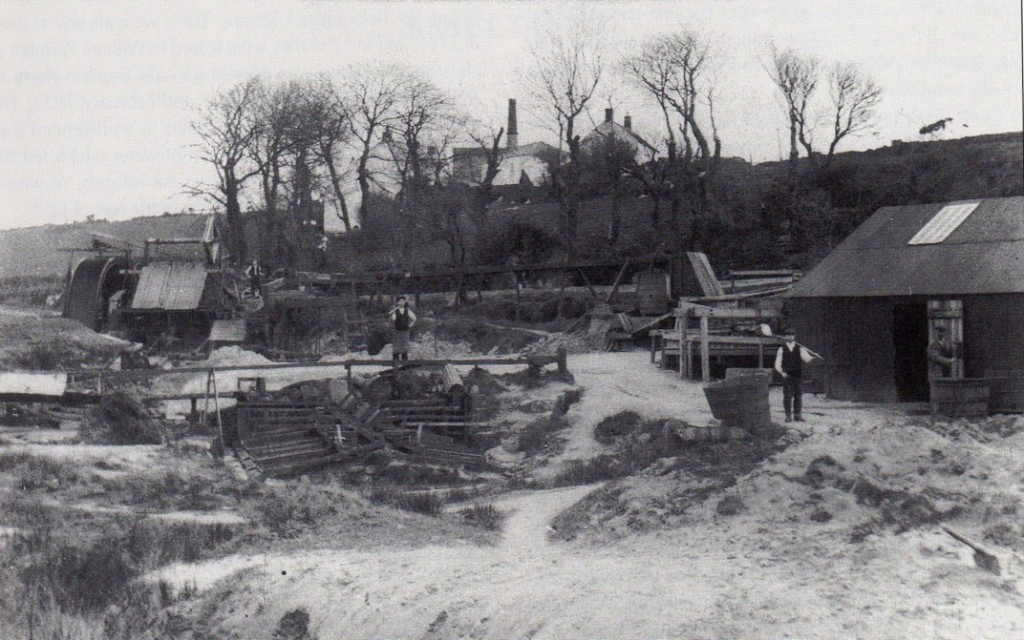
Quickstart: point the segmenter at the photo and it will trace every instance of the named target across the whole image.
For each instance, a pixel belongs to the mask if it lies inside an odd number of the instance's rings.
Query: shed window
[[[949,205],[943,208],[911,238],[908,244],[913,245],[942,243],[975,209],[979,203],[968,203],[964,204]]]

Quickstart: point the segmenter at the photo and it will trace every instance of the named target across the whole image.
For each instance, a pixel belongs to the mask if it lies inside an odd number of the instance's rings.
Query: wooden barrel
[[[704,392],[714,417],[722,421],[724,426],[750,430],[769,426],[771,421],[768,397],[770,375],[754,374],[756,375],[739,375],[717,382],[705,385]]]
[[[1024,412],[1024,370],[1002,369],[989,370],[986,378],[989,382],[990,386],[989,409],[991,413],[1019,413]]]
[[[772,378],[772,370],[765,368],[753,368],[727,368],[725,374],[726,381],[736,378],[746,376],[753,376],[766,379],[770,382]]]
[[[639,273],[637,280],[637,288],[638,308],[642,315],[660,315],[667,312],[669,304],[669,299],[667,287],[667,274],[658,270]]]
[[[988,379],[933,379],[931,383],[931,407],[934,414],[950,417],[974,417],[987,415],[989,410],[990,384]]]

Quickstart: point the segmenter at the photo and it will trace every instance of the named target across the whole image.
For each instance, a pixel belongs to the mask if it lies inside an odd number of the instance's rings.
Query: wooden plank
[[[702,381],[706,383],[711,381],[710,372],[710,362],[709,321],[708,317],[704,316],[700,318],[701,361],[702,371]]]
[[[688,314],[694,317],[708,317],[734,319],[778,319],[784,317],[780,310],[771,309],[729,308],[692,305],[688,310]]]
[[[715,275],[706,254],[699,252],[687,252],[687,256],[694,274],[698,281],[705,296],[719,296],[724,295],[724,290]]]

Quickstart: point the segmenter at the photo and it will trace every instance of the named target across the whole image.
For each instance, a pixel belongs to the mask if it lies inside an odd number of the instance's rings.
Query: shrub
[[[24,348],[16,353],[13,364],[17,368],[32,370],[52,370],[75,364],[80,360],[80,355],[70,345],[60,342],[48,342],[32,341]]]
[[[562,416],[545,416],[530,423],[518,434],[518,450],[529,456],[535,455],[552,445],[555,433],[564,428],[568,425]]]
[[[114,392],[103,396],[99,405],[91,409],[84,418],[80,428],[80,437],[86,442],[118,445],[159,444],[161,440],[159,430],[143,405],[125,392]]]
[[[315,526],[338,512],[338,503],[343,497],[340,493],[327,490],[323,488],[301,483],[295,484],[291,483],[281,487],[266,487],[256,501],[256,508],[261,522],[274,534],[281,537],[293,537],[301,533],[303,529]]]
[[[51,490],[55,490],[66,487],[78,481],[80,477],[68,462],[54,460],[43,457],[30,456],[23,465],[23,470],[19,479],[19,486],[22,490],[29,491],[45,488]]]
[[[399,491],[391,487],[383,486],[377,486],[370,495],[370,500],[378,504],[383,504],[395,508],[431,516],[441,515],[445,502],[444,498],[435,493],[427,492],[416,492],[412,493]]]
[[[469,508],[464,509],[458,512],[465,523],[472,526],[476,526],[491,531],[500,531],[504,518],[504,514],[492,505],[475,505]]]
[[[599,424],[595,426],[594,433],[595,439],[602,444],[612,444],[619,438],[630,434],[637,430],[643,419],[636,412],[626,411],[608,417],[602,420]]]

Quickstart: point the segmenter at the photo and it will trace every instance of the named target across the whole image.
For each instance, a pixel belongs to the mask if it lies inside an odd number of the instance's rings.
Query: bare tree
[[[883,89],[854,62],[835,63],[828,73],[828,86],[833,112],[833,135],[825,162],[830,164],[839,142],[849,135],[854,135],[871,127],[875,119],[875,109],[881,99]]]
[[[493,197],[494,181],[500,172],[500,165],[504,155],[504,150],[502,146],[502,138],[505,132],[503,126],[497,129],[480,127],[477,131],[471,132],[470,136],[473,140],[484,152],[484,172],[474,186],[473,210],[478,224],[482,224],[486,220],[487,208]]]
[[[198,111],[191,124],[200,141],[196,146],[199,150],[201,159],[213,165],[217,175],[217,182],[213,184],[196,184],[185,187],[191,194],[207,196],[224,207],[228,225],[227,243],[230,254],[236,262],[246,262],[248,253],[240,202],[240,194],[246,181],[259,173],[259,169],[247,161],[249,147],[260,132],[261,122],[253,114],[259,93],[260,81],[258,77],[253,77],[220,93]]]
[[[813,126],[809,105],[819,83],[819,61],[816,57],[802,54],[791,48],[779,49],[771,42],[769,48],[770,59],[767,65],[767,72],[781,93],[787,114],[790,131],[790,174],[794,175],[799,154],[798,142],[804,149],[809,158],[813,152],[811,134]]]
[[[577,22],[564,31],[552,30],[533,50],[533,66],[526,79],[529,94],[541,113],[547,113],[568,151],[568,163],[557,168],[553,175],[555,189],[563,214],[563,241],[567,250],[571,252],[575,239],[578,222],[580,167],[580,135],[578,131],[590,103],[594,97],[604,72],[604,48],[595,25],[583,22]]]
[[[377,148],[381,144],[386,130],[394,118],[394,109],[405,71],[394,65],[375,65],[351,71],[344,86],[344,91],[347,98],[349,127],[354,138],[353,143],[357,150],[356,170],[361,196],[360,217],[364,222],[370,214],[370,201],[371,185],[374,181],[371,161]]]
[[[284,82],[269,86],[261,82],[257,88],[255,106],[251,113],[257,132],[248,145],[247,153],[259,172],[263,199],[263,218],[259,231],[261,249],[268,253],[260,257],[280,260],[286,239],[280,208],[287,198],[284,192],[288,182],[288,163],[298,106],[302,93],[301,87],[295,82]]]
[[[722,145],[714,117],[715,92],[714,71],[719,55],[712,44],[711,37],[688,28],[677,32],[654,36],[643,44],[637,52],[623,59],[623,67],[628,78],[658,105],[663,123],[667,156],[666,161],[652,161],[644,167],[637,167],[635,174],[653,199],[652,220],[657,224],[659,203],[662,197],[668,196],[670,211],[670,224],[677,228],[681,223],[683,198],[687,191],[691,191],[698,206],[694,210],[699,216],[707,207],[707,184],[713,178],[720,161]],[[695,244],[693,233],[686,236],[680,233],[680,243]]]
[[[415,201],[429,182],[431,172],[427,170],[429,141],[437,142],[439,138],[445,138],[446,144],[451,141],[441,132],[454,116],[451,98],[429,81],[406,69],[402,74],[393,107],[392,135],[388,148],[398,176],[399,186],[399,201],[410,200]]]
[[[318,159],[327,170],[333,194],[339,210],[338,216],[347,231],[351,230],[352,224],[342,184],[348,175],[343,166],[343,149],[352,137],[347,106],[336,85],[330,77],[323,75],[314,80],[311,89],[319,114],[315,121],[316,129],[316,141],[314,149]]]

